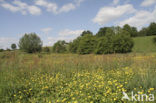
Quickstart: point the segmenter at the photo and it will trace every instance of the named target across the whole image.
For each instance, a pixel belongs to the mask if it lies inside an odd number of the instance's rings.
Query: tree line
[[[72,41],[68,43],[63,40],[60,40],[55,43],[52,47],[42,47],[43,44],[40,38],[35,33],[25,34],[20,40],[18,45],[20,50],[30,53],[39,52],[43,51],[44,52],[51,52],[51,51],[55,53],[69,53],[88,54],[94,53],[97,54],[102,54],[121,53],[126,53],[131,52],[133,47],[134,43],[132,38],[140,36],[147,36],[156,35],[156,23],[152,22],[149,26],[145,28],[145,27],[138,31],[136,27],[133,27],[127,24],[125,24],[122,28],[118,26],[114,27],[106,27],[100,28],[98,32],[94,35],[91,31],[87,30],[88,31],[83,31],[81,35]],[[16,44],[12,44],[11,47],[14,51],[16,48]],[[152,41],[156,42],[156,38]],[[2,49],[0,49],[0,52],[4,50]]]

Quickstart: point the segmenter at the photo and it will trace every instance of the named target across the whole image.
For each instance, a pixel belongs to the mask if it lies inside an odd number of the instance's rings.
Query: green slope
[[[134,43],[133,52],[140,52],[144,53],[149,52],[156,52],[156,46],[153,42],[153,38],[156,36],[147,36],[143,37],[137,37],[132,39],[134,39]]]

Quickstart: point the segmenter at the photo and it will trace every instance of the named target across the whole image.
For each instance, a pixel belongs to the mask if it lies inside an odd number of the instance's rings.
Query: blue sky
[[[156,22],[156,0],[0,0],[0,48],[9,48],[12,43],[18,44],[19,38],[21,38],[24,33],[29,33],[34,32],[38,34],[41,38],[43,42],[44,46],[51,46],[58,40],[65,40],[68,42],[74,39],[81,34],[82,30],[90,30],[94,33],[96,33],[100,27],[116,25],[122,26],[125,24],[129,24],[138,28],[139,29],[143,27],[143,26],[147,26],[150,22]]]

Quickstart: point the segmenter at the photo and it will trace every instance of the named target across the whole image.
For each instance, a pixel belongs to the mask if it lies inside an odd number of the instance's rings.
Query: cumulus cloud
[[[10,10],[12,12],[20,12],[24,15],[26,15],[28,13],[34,15],[40,15],[41,13],[41,9],[36,6],[32,5],[28,5],[27,3],[22,2],[19,0],[14,0],[12,3],[12,4],[5,2],[1,3],[1,6],[6,9]]]
[[[59,32],[59,35],[62,36],[78,36],[85,30],[72,30],[66,29],[64,30]]]
[[[64,12],[68,12],[75,9],[76,8],[74,4],[70,3],[68,4],[67,4],[60,8],[59,13]]]
[[[36,5],[41,6],[46,8],[48,12],[51,12],[56,14],[57,12],[58,7],[56,3],[50,2],[45,1],[47,0],[36,0],[35,3]]]
[[[20,11],[19,7],[17,7],[7,3],[2,3],[1,5],[2,7],[11,11],[14,12]]]
[[[46,28],[41,29],[42,32],[46,34],[47,34],[52,31],[52,28],[50,27]]]
[[[44,45],[49,46],[53,45],[53,44],[59,40],[66,40],[64,41],[69,42],[73,40],[79,36],[80,36],[80,34],[85,30],[74,30],[67,29],[63,30],[58,33],[59,35],[56,37],[48,37],[47,40],[48,38],[47,43],[46,41]]]
[[[156,22],[156,6],[155,8],[152,12],[146,11],[140,10],[142,11],[137,11],[135,15],[131,17],[130,17],[127,19],[120,22],[119,25],[122,26],[125,24],[130,24],[128,25],[134,26],[138,28],[140,28],[145,25],[150,23],[151,22]]]
[[[125,15],[135,13],[136,11],[133,6],[134,5],[128,4],[124,4],[126,5],[120,5],[116,7],[104,7],[99,10],[96,16],[93,20],[94,23],[99,23],[97,24],[102,25],[113,21],[116,20],[121,17]]]
[[[75,2],[71,3],[64,4],[62,7],[58,7],[58,5],[56,3],[47,1],[48,0],[35,0],[35,4],[39,6],[45,7],[48,12],[53,12],[51,13],[57,14],[65,12],[68,12],[77,8],[80,4],[81,3],[85,0],[75,0]]]
[[[141,4],[141,6],[146,7],[150,6],[156,3],[156,0],[144,0]]]

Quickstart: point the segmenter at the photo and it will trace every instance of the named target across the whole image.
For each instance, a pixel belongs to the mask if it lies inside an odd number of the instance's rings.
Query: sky
[[[129,25],[137,27],[139,31],[143,27],[148,26],[150,22],[156,22],[156,0],[0,0],[0,48],[4,49],[9,48],[12,43],[16,43],[18,46],[19,39],[26,33],[30,33],[34,32],[40,37],[43,42],[43,46],[52,46],[56,41],[60,40],[64,40],[68,42],[71,41],[77,37],[85,30],[89,30],[96,34],[99,28],[107,26],[121,26],[121,27],[125,24],[129,24]]]

